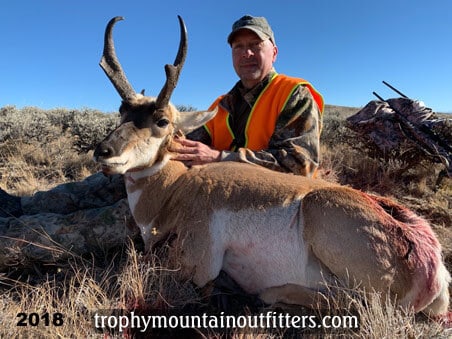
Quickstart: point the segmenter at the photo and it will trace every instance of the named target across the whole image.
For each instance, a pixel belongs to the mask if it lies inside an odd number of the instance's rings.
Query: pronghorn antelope
[[[116,56],[112,35],[113,26],[122,17],[115,17],[108,23],[105,33],[104,51],[100,64],[122,98],[120,109],[121,124],[96,147],[94,157],[106,174],[124,174],[130,208],[148,249],[171,234],[176,236],[173,255],[181,266],[182,275],[193,280],[196,285],[202,287],[216,278],[222,269],[247,292],[258,295],[266,303],[281,302],[312,306],[327,284],[358,282],[363,288],[393,295],[400,305],[436,315],[447,314],[449,299],[448,287],[450,276],[442,261],[440,245],[428,223],[409,210],[388,199],[371,195],[346,187],[316,179],[275,172],[257,166],[234,162],[223,162],[187,168],[182,162],[171,160],[170,146],[179,131],[186,133],[202,125],[215,115],[215,111],[180,113],[169,101],[178,79],[187,51],[187,41],[185,24],[180,17],[181,41],[174,65],[165,65],[167,79],[157,98],[146,97],[135,92],[128,81]]]

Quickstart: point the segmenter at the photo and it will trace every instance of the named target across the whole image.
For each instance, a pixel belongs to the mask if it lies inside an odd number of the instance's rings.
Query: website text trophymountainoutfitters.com
[[[115,330],[122,332],[126,329],[130,328],[144,332],[150,329],[182,329],[186,328],[201,329],[217,329],[221,330],[228,329],[258,329],[262,330],[273,329],[359,329],[359,317],[354,315],[327,315],[320,317],[313,315],[294,315],[287,313],[280,313],[272,311],[255,315],[226,315],[223,311],[219,314],[215,315],[204,313],[200,315],[137,315],[133,311],[126,315],[106,315],[95,313],[93,317],[94,327],[101,330]]]

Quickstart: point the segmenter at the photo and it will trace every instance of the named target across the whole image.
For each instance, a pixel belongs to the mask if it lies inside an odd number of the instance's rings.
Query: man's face
[[[277,47],[268,39],[262,40],[254,32],[247,29],[242,29],[236,33],[232,42],[231,42],[233,66],[237,74],[241,80],[245,88],[252,88],[264,78],[272,68],[277,55]]]

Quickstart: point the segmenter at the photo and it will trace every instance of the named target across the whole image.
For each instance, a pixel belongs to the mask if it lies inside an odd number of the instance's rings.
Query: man
[[[305,80],[277,74],[273,66],[278,53],[273,31],[265,18],[246,15],[235,22],[228,37],[228,42],[231,46],[233,66],[240,80],[228,93],[216,99],[209,109],[218,108],[216,116],[203,127],[189,134],[187,139],[178,139],[179,147],[172,150],[178,152],[174,159],[184,161],[188,165],[194,165],[220,161],[237,161],[257,164],[278,171],[291,172],[298,175],[313,176],[319,164],[319,148],[323,102],[321,95]],[[241,288],[224,273],[220,271],[220,276],[215,280],[216,296],[212,302],[219,304],[223,310],[232,302],[226,296],[241,294]]]
[[[227,94],[218,98],[209,109],[218,106],[219,111],[215,118],[207,123],[205,127],[192,132],[187,139],[178,140],[181,146],[173,150],[179,153],[174,159],[184,161],[189,165],[195,165],[218,161],[237,161],[254,163],[274,170],[309,176],[313,175],[319,164],[319,140],[321,128],[321,117],[323,110],[323,100],[320,94],[305,80],[278,75],[273,67],[278,53],[273,31],[265,18],[246,15],[235,22],[227,41],[231,45],[233,66],[240,80]]]
[[[237,161],[257,164],[278,171],[291,172],[298,175],[313,176],[319,164],[319,142],[323,101],[321,95],[305,80],[277,74],[273,66],[278,53],[273,32],[265,18],[246,15],[234,23],[228,38],[232,51],[233,66],[240,80],[228,93],[220,97],[212,104],[211,109],[217,105],[219,110],[216,116],[203,127],[191,133],[188,139],[178,139],[179,147],[172,150],[176,153],[174,159],[184,161],[188,166],[219,161]],[[13,197],[0,190],[0,217],[4,217],[50,213],[64,215],[82,210],[102,208],[113,216],[107,220],[115,219],[118,215],[113,209],[114,203],[126,196],[122,178],[108,179],[96,174],[79,183],[72,183],[61,185],[47,192],[39,192],[31,197]]]

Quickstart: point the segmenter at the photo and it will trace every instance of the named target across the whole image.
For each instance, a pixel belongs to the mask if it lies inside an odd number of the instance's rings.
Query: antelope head
[[[172,141],[176,132],[187,133],[195,129],[214,117],[217,111],[195,112],[185,112],[181,113],[169,101],[172,93],[176,85],[187,54],[187,34],[185,24],[182,18],[178,16],[181,34],[179,48],[174,63],[165,65],[166,81],[157,97],[144,96],[144,91],[136,93],[128,81],[116,55],[112,34],[113,27],[117,21],[123,20],[123,17],[115,17],[108,22],[105,32],[103,55],[100,62],[101,67],[116,89],[122,100],[119,111],[121,116],[120,125],[105,138],[96,148],[94,154],[94,160],[102,165],[103,172],[107,174],[123,174],[129,171],[135,171],[163,163],[169,159],[168,147]]]

